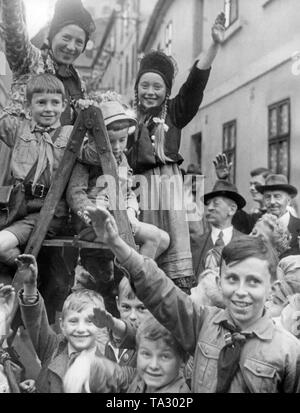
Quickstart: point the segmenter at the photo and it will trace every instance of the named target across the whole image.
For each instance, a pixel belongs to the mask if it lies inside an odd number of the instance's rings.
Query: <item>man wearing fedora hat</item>
[[[279,174],[272,174],[267,177],[264,185],[257,187],[257,189],[264,197],[264,203],[268,213],[275,215],[278,219],[289,231],[292,237],[289,250],[285,254],[285,256],[290,255],[296,255],[300,254],[297,236],[300,234],[300,219],[293,216],[288,209],[292,199],[295,198],[298,192],[296,188],[288,183],[286,176]]]
[[[239,194],[235,185],[225,180],[217,180],[212,191],[204,195],[204,203],[207,207],[206,214],[206,218],[211,227],[210,231],[205,233],[197,239],[192,240],[194,244],[192,250],[194,251],[193,264],[196,277],[205,269],[205,259],[208,251],[215,247],[223,247],[229,243],[232,239],[242,235],[243,234],[232,227],[232,219],[236,212],[238,210],[242,209],[246,204],[245,199]]]

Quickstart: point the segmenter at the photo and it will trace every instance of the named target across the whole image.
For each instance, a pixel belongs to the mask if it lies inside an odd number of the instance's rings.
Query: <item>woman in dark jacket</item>
[[[56,75],[63,83],[65,87],[68,105],[61,118],[62,125],[74,124],[75,118],[75,102],[84,97],[84,89],[77,70],[73,66],[74,62],[84,51],[91,34],[96,29],[91,15],[83,6],[80,0],[58,0],[56,4],[55,13],[50,25],[47,43],[43,46],[43,50],[38,49],[30,42],[26,25],[22,0],[3,0],[3,16],[5,49],[6,57],[13,75],[11,90],[11,100],[7,109],[8,113],[18,116],[26,116],[25,101],[25,88],[28,80],[32,75],[45,72]]]
[[[175,71],[172,59],[160,51],[151,52],[142,59],[135,86],[136,106],[138,116],[139,126],[133,143],[129,150],[129,162],[135,174],[141,174],[135,178],[140,184],[140,207],[142,211],[140,220],[155,225],[169,233],[171,241],[169,249],[159,258],[158,263],[164,271],[180,288],[189,293],[194,280],[190,247],[189,230],[183,203],[183,184],[179,166],[183,160],[179,153],[181,135],[181,131],[195,116],[201,103],[210,72],[210,67],[215,57],[224,32],[225,17],[222,12],[217,18],[212,28],[212,45],[193,66],[187,80],[183,85],[175,98],[169,100]]]

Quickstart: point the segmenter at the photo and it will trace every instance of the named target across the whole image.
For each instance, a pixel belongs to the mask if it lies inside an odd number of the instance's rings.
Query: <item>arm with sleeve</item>
[[[49,324],[43,298],[38,293],[38,299],[36,303],[32,304],[25,304],[22,297],[22,290],[19,294],[19,301],[21,310],[21,314],[24,325],[27,330],[33,345],[33,346],[42,365],[46,363],[50,359],[57,347],[59,342],[58,336],[52,329]]]
[[[180,129],[184,128],[194,117],[196,115],[203,98],[203,93],[207,84],[210,73],[210,69],[202,70],[197,68],[197,62],[195,62],[185,83],[181,87],[177,96],[169,101],[169,113],[171,118],[174,125]]]
[[[205,308],[196,309],[191,299],[172,282],[157,265],[153,260],[142,256],[133,250],[131,250],[131,254],[126,261],[121,263],[124,268],[128,271],[134,284],[137,296],[160,323],[166,327],[176,338],[187,352],[194,354],[195,349],[199,333],[202,326],[205,315]]]
[[[5,51],[9,66],[13,73],[22,74],[29,73],[33,63],[39,59],[41,55],[41,51],[30,43],[25,20],[25,13],[22,1],[20,0],[3,0],[3,22],[5,30],[4,29]]]
[[[74,213],[80,212],[84,212],[87,206],[95,206],[88,197],[87,193],[89,181],[89,166],[77,161],[73,169],[69,182],[67,189],[66,195],[67,203]]]

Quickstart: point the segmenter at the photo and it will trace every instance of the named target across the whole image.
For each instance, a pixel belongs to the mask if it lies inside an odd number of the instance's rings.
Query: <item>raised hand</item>
[[[213,26],[212,27],[211,31],[212,35],[212,40],[213,38],[214,43],[219,44],[223,42],[225,30],[225,24],[226,20],[224,12],[221,12],[217,17]]]
[[[16,262],[18,268],[18,272],[21,273],[24,285],[36,285],[37,281],[38,271],[36,260],[34,256],[32,255],[26,254],[22,254],[17,257]]]
[[[20,386],[19,384],[22,393],[36,393],[36,389],[35,380],[29,379],[20,383]]]
[[[85,212],[92,221],[92,225],[97,236],[98,237],[103,240],[103,242],[108,244],[112,242],[119,237],[119,233],[117,225],[114,218],[106,208],[87,207]]]
[[[228,160],[226,154],[218,154],[213,162],[218,179],[226,179],[229,177],[231,168],[232,166],[232,162],[228,163]]]
[[[114,325],[114,317],[108,312],[104,309],[98,308],[94,308],[93,310],[94,314],[93,323],[99,328],[104,328],[106,327],[110,329],[113,329]]]

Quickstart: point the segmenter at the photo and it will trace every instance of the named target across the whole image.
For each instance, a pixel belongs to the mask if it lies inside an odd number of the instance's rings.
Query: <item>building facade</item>
[[[206,178],[205,183],[207,189],[212,188],[215,178],[212,162],[217,153],[226,152],[233,163],[232,178],[248,201],[248,206],[252,207],[251,198],[248,190],[249,174],[252,169],[262,166],[269,167],[273,172],[286,174],[292,184],[299,186],[300,178],[300,165],[298,161],[298,155],[300,148],[300,120],[296,113],[300,105],[300,56],[299,26],[300,8],[297,0],[257,0],[253,1],[237,0],[176,0],[160,2],[162,9],[157,8],[149,23],[148,37],[142,40],[141,45],[144,50],[159,47],[172,54],[177,61],[179,70],[173,90],[175,94],[186,77],[195,59],[201,57],[201,52],[208,47],[211,40],[211,27],[216,16],[221,10],[225,10],[227,19],[225,37],[213,66],[202,104],[197,115],[183,131],[182,135],[181,152],[185,160],[184,167],[191,163],[199,163]]]
[[[101,44],[98,49],[92,65],[92,78],[93,80],[92,89],[104,91],[109,90],[114,90],[122,94],[127,102],[132,102],[133,98],[133,88],[138,66],[139,54],[139,50],[138,46],[148,23],[149,18],[157,0],[147,0],[147,2],[140,0],[123,0],[118,2],[111,14]]]

